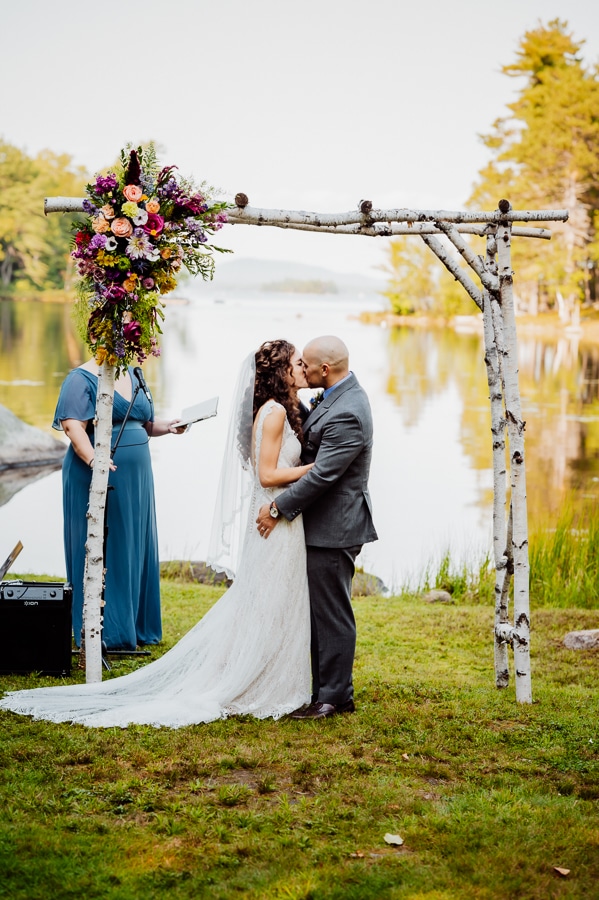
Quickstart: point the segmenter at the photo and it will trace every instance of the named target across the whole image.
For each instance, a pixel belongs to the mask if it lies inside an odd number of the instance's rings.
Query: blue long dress
[[[152,405],[141,390],[137,396],[114,457],[117,470],[109,473],[109,484],[115,486],[108,493],[105,594],[103,639],[109,649],[134,649],[138,645],[158,643],[162,636],[160,602],[159,561],[153,479],[147,433],[143,425],[154,418]],[[75,642],[79,647],[82,623],[84,562],[91,470],[69,446],[62,466],[65,558],[67,578],[73,585],[73,627]],[[68,419],[86,420],[89,439],[94,443],[93,419],[95,414],[98,378],[83,368],[75,368],[63,381],[52,427],[62,431],[61,420]],[[130,403],[115,390],[113,412],[113,445]]]

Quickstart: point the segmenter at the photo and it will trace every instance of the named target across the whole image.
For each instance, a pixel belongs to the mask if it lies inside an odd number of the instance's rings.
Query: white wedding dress
[[[100,683],[50,687],[9,693],[0,702],[0,708],[40,719],[102,727],[142,724],[175,728],[243,714],[261,718],[279,718],[310,701],[310,620],[304,536],[301,515],[291,522],[282,519],[266,540],[260,537],[254,522],[259,506],[272,500],[281,489],[264,489],[254,473],[251,505],[238,572],[233,585],[192,629],[173,648],[157,660],[130,674]],[[278,467],[298,466],[301,445],[286,419]],[[264,419],[273,409],[276,401],[268,401],[260,412],[256,427],[256,457],[258,461]]]

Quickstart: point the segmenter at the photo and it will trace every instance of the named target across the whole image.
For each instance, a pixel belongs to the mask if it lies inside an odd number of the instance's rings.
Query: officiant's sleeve
[[[329,416],[328,420],[323,426],[320,443],[313,468],[307,474],[276,497],[276,504],[281,514],[288,520],[292,520],[335,485],[363,450],[367,442],[365,437],[361,419],[351,410],[347,408],[334,416]]]
[[[84,422],[92,420],[95,415],[96,399],[88,379],[76,368],[66,376],[60,391],[52,427],[57,430],[62,430],[61,422],[66,419],[74,419]]]

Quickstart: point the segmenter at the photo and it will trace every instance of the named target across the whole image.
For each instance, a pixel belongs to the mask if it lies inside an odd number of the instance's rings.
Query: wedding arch
[[[327,233],[388,237],[410,234],[421,239],[463,287],[483,315],[484,355],[490,399],[493,472],[493,554],[495,569],[494,657],[496,686],[503,689],[509,685],[508,646],[513,648],[516,698],[519,703],[531,703],[529,566],[524,425],[522,418],[518,374],[517,341],[511,262],[511,237],[551,239],[550,230],[520,223],[566,222],[568,210],[513,210],[508,200],[500,200],[496,211],[460,211],[401,209],[375,210],[371,201],[361,200],[356,211],[337,214],[251,208],[246,194],[238,193],[227,211],[227,224],[266,226]],[[98,442],[89,499],[95,492],[103,516],[102,491],[106,492],[110,442],[109,430]],[[95,626],[86,662],[87,681],[101,681],[100,628]],[[84,212],[82,198],[46,198],[44,212]],[[109,403],[114,385],[114,367],[102,365],[101,369],[112,369],[112,384],[102,388],[105,372],[101,375],[98,403]],[[476,254],[464,238],[465,234],[482,236],[486,242],[485,256]],[[96,541],[92,564],[102,577],[101,545]],[[456,255],[438,237],[445,236],[469,267],[470,273],[460,266]],[[510,618],[509,594],[512,583],[512,609]],[[510,490],[506,487],[509,470]],[[100,597],[98,592],[98,623]]]

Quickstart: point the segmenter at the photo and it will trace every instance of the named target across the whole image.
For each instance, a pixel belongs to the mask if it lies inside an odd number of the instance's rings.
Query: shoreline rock
[[[202,561],[171,560],[160,562],[160,577],[169,580],[178,580],[211,585],[224,584],[228,587],[233,583],[224,573],[217,573]],[[387,592],[385,585],[377,576],[360,571],[356,571],[352,585],[352,597],[376,596]]]
[[[33,426],[26,424],[7,408],[0,404],[0,505],[4,505],[20,490],[28,484],[43,477],[61,466],[67,445]]]
[[[567,649],[576,650],[586,650],[599,649],[599,629],[590,629],[586,630],[569,632],[563,639],[563,644]]]

